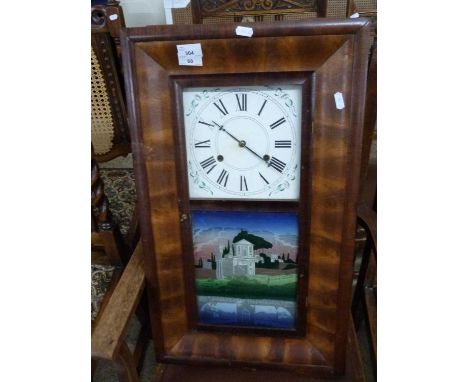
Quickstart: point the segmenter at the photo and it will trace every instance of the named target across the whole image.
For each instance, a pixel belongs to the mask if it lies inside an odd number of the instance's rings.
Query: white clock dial
[[[206,88],[189,88],[184,90],[183,94],[186,146],[188,170],[189,196],[193,199],[238,199],[269,200],[298,200],[300,183],[301,123],[301,87],[296,85],[284,86],[257,86]]]

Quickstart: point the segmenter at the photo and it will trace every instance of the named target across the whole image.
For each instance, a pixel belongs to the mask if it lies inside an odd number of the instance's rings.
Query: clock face
[[[189,191],[190,199],[241,199],[264,200],[298,200],[300,187],[301,115],[302,88],[298,85],[265,86],[192,88],[186,88],[183,93],[183,98]]]

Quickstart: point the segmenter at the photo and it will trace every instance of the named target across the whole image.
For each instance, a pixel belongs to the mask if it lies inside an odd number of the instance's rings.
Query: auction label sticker
[[[345,106],[343,96],[341,92],[337,92],[334,94],[335,104],[337,109],[340,110],[344,109]]]
[[[253,33],[253,28],[249,27],[239,26],[237,26],[236,31],[235,29],[236,35],[247,37],[252,37]]]
[[[179,65],[192,66],[203,66],[203,63],[202,59],[203,55],[200,42],[193,44],[189,44],[177,45],[177,53],[178,57]]]

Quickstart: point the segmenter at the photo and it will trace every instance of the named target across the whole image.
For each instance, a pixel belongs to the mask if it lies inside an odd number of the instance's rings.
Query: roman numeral
[[[203,124],[212,128],[215,126],[212,124],[210,124],[206,122],[199,120],[198,123]]]
[[[217,183],[221,185],[223,182],[224,180],[224,182],[223,186],[226,187],[229,175],[229,173],[225,170],[223,169],[219,176],[217,180]]]
[[[239,94],[236,94],[236,97],[239,108],[239,111],[247,111],[247,94],[243,94],[245,93],[241,94],[241,98],[240,99]]]
[[[195,148],[210,148],[211,146],[210,139],[203,141],[199,141],[195,142]]]
[[[266,184],[270,184],[269,183],[265,177],[259,172],[260,177],[263,179]]]
[[[275,143],[275,148],[291,148],[291,140],[276,140]]]
[[[259,117],[262,112],[264,108],[266,103],[267,103],[267,100],[265,100],[262,105],[258,113],[258,115]]]
[[[215,102],[214,101],[214,106],[218,107],[217,108],[223,115],[224,116],[228,114],[228,112],[226,108],[221,99],[219,99],[219,105]]]
[[[203,169],[205,169],[210,166],[212,166],[207,172],[208,175],[213,169],[217,165],[216,162],[215,158],[213,156],[206,159],[201,162],[200,163]]]
[[[285,118],[283,117],[281,118],[275,122],[270,125],[271,129],[274,129],[282,124],[286,122]]]
[[[247,183],[246,180],[245,176],[240,176],[240,191],[248,191]]]
[[[271,166],[277,170],[277,171],[282,172],[284,169],[286,165],[285,163],[278,159],[274,157],[272,157],[269,163],[269,166]]]

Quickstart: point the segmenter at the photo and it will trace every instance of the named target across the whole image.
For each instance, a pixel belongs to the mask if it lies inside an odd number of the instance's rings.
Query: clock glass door
[[[192,264],[196,326],[201,329],[244,330],[257,330],[297,332],[301,324],[301,308],[303,304],[300,295],[305,251],[300,239],[304,225],[301,219],[301,181],[302,161],[308,161],[302,155],[304,141],[302,127],[304,116],[303,101],[309,102],[310,81],[297,73],[291,83],[277,84],[255,78],[256,84],[249,83],[249,77],[231,79],[237,86],[213,86],[216,82],[203,80],[211,86],[181,86],[179,96],[182,106],[184,128],[179,137],[185,144],[183,159],[186,172],[187,210],[190,216],[190,232],[185,233],[192,238],[186,248]]]
[[[183,96],[188,174],[189,194],[192,199],[286,200],[298,200],[300,187],[301,119],[301,85],[274,86],[258,86],[191,88],[184,89]]]

